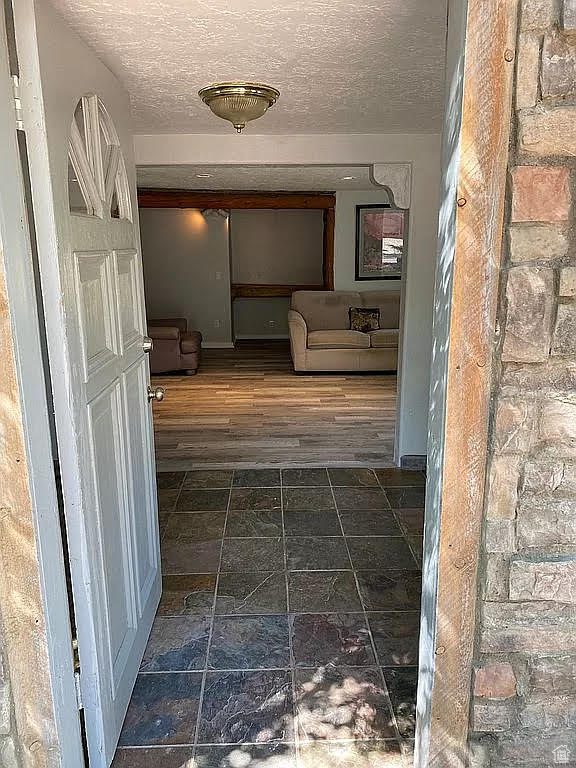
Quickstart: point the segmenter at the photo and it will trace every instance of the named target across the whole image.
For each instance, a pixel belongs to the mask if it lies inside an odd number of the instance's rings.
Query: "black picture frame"
[[[356,206],[355,268],[355,281],[392,280],[398,280],[402,279],[403,266],[407,251],[408,215],[407,210],[394,207],[388,204],[365,204]],[[382,241],[387,240],[391,259],[397,251],[395,261],[388,264],[382,263],[380,267],[374,264],[370,265],[370,254],[374,262],[374,252],[377,247],[377,239],[366,231],[368,221],[364,216],[380,212],[387,214],[391,214],[390,218],[392,223],[398,222],[398,234],[393,237],[381,238]],[[390,242],[400,240],[400,244]]]

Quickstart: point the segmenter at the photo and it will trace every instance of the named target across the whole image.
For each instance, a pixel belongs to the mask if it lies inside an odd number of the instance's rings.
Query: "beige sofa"
[[[396,371],[397,365],[400,294],[381,291],[352,292],[342,291],[297,291],[292,294],[291,305],[288,316],[292,357],[295,371]],[[380,330],[366,333],[350,330],[349,310],[352,307],[380,308]]]

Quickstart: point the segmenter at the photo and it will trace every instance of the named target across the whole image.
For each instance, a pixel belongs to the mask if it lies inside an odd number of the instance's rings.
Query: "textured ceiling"
[[[379,188],[370,180],[369,166],[335,167],[313,166],[205,166],[175,165],[173,166],[142,166],[137,168],[137,183],[140,188],[165,188],[215,190],[305,191],[367,190]]]
[[[51,0],[67,21],[122,81],[130,92],[136,132],[145,133],[170,132],[203,133],[225,133],[233,130],[229,124],[213,116],[197,96],[198,89],[215,81],[240,79],[266,82],[280,89],[281,99],[267,114],[245,130],[255,133],[342,133],[439,132],[443,89],[446,0]]]

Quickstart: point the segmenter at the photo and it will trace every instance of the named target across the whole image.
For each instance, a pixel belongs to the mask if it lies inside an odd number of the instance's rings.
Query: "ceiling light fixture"
[[[357,177],[353,176],[345,176],[340,178],[341,181],[352,180],[353,180]]]
[[[206,103],[215,115],[232,123],[238,133],[242,131],[247,122],[259,118],[278,100],[280,93],[277,89],[261,83],[241,82],[227,82],[214,84],[201,89],[198,94],[204,103]]]
[[[206,173],[197,173],[196,176],[198,178],[211,178],[212,176],[212,174]]]

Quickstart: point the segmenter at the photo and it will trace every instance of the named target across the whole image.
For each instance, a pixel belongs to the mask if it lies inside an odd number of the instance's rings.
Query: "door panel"
[[[116,261],[120,328],[121,341],[124,353],[139,342],[144,334],[141,313],[138,311],[142,303],[139,289],[138,272],[139,266],[137,252],[133,250],[116,251]]]
[[[134,636],[136,623],[129,520],[125,484],[122,471],[123,440],[121,433],[121,399],[119,383],[115,383],[100,395],[88,407],[90,423],[90,447],[93,459],[93,479],[95,490],[94,511],[94,524],[92,528],[92,539],[89,543],[98,570],[93,575],[101,587],[102,598],[98,618],[102,639],[107,652],[108,675],[102,669],[102,680],[109,676],[107,684],[111,697],[115,699],[123,677]]]
[[[106,364],[112,362],[117,357],[117,337],[114,321],[112,298],[112,281],[109,265],[109,255],[105,252],[76,252],[74,256],[76,268],[76,310],[79,318],[84,374],[84,380],[87,384]]]
[[[145,460],[149,449],[147,443],[148,436],[147,423],[149,415],[141,403],[139,395],[148,384],[148,373],[146,361],[139,360],[125,373],[124,382],[125,411],[127,420],[127,443],[132,453],[130,464],[132,471],[131,481],[133,512],[131,518],[135,526],[132,532],[132,540],[134,548],[136,603],[139,617],[146,609],[159,567],[157,539],[157,511],[154,502],[154,480],[149,471],[149,465]]]

